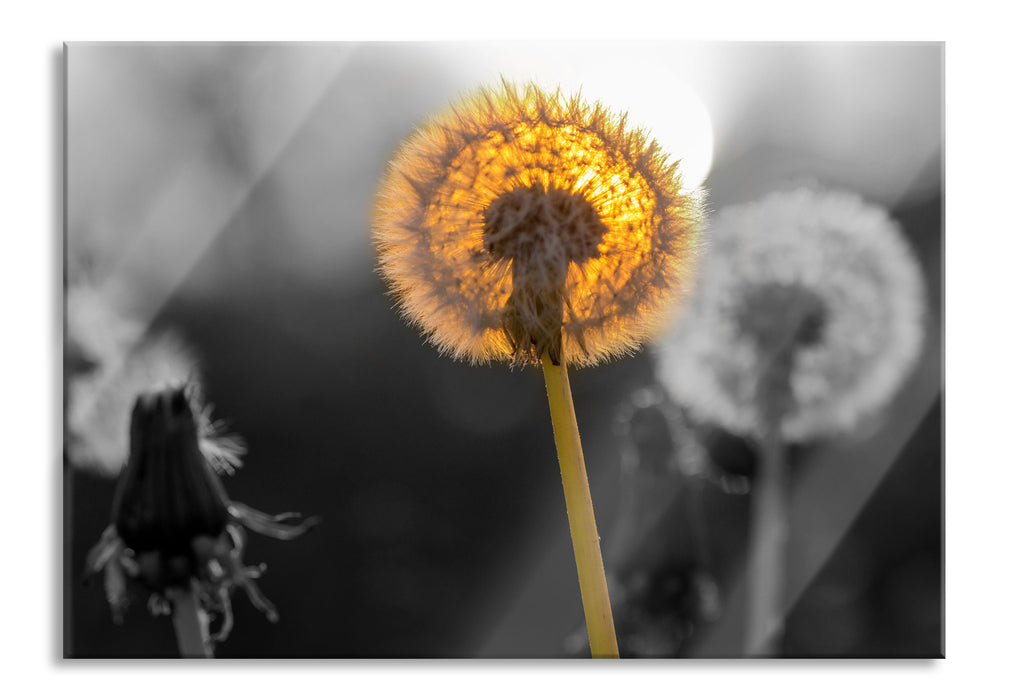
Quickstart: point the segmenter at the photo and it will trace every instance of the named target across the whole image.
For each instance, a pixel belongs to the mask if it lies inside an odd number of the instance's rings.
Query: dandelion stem
[[[749,571],[749,612],[744,652],[747,657],[771,657],[780,655],[784,629],[786,553],[788,534],[787,505],[787,468],[780,430],[771,428],[762,439],[759,470],[755,480],[751,506],[751,537]]]
[[[173,610],[173,621],[180,653],[183,658],[213,658],[213,653],[209,644],[208,619],[206,613],[199,607],[195,590],[192,586],[188,589],[175,588],[168,590],[168,596],[171,601]]]
[[[618,658],[619,654],[594,513],[571,393],[566,364],[562,352],[559,365],[554,364],[547,351],[541,357],[569,521],[591,652],[594,658]]]

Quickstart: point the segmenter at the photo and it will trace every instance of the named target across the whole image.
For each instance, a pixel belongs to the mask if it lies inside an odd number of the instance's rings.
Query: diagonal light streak
[[[105,289],[110,298],[132,299],[131,315],[146,328],[170,297],[181,285],[217,237],[224,231],[255,189],[268,175],[300,131],[309,121],[353,54],[356,46],[338,45],[331,51],[316,51],[303,54],[298,61],[300,90],[289,98],[284,107],[283,119],[275,119],[262,138],[265,143],[248,144],[261,154],[248,173],[236,173],[229,177],[221,177],[219,171],[209,167],[206,153],[195,153],[179,167],[136,235],[130,238],[113,265]],[[144,298],[135,298],[137,275],[143,275]],[[218,130],[212,129],[207,137],[208,142]]]
[[[285,82],[283,104],[263,116],[252,139],[221,132],[230,125],[213,122],[220,117],[210,109],[201,115],[205,122],[202,146],[174,160],[175,165],[136,235],[128,237],[117,250],[113,245],[102,251],[105,262],[99,288],[94,304],[119,307],[121,301],[129,305],[129,327],[115,328],[96,329],[97,334],[119,329],[127,343],[138,345],[151,323],[220,234],[225,231],[315,113],[348,62],[356,46],[341,45],[288,49],[268,54],[257,66],[284,75],[296,69],[298,79]],[[100,356],[100,369],[74,388],[72,400],[75,424],[87,425],[102,409],[103,401],[116,392],[131,354],[118,352]],[[239,164],[222,167],[219,162],[221,153]],[[226,98],[220,103],[225,110],[237,106]],[[214,137],[230,140],[224,145],[214,143]],[[82,139],[88,119],[82,116]],[[175,134],[166,133],[166,143]],[[86,169],[77,169],[85,178]]]

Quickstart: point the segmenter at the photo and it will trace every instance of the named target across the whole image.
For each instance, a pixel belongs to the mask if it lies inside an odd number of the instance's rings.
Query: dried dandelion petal
[[[520,90],[506,82],[498,91],[484,89],[422,126],[401,148],[391,162],[378,193],[374,232],[380,271],[390,285],[405,316],[425,332],[439,350],[475,363],[497,360],[535,363],[545,350],[576,365],[591,365],[634,349],[660,332],[692,269],[697,228],[703,216],[701,195],[684,191],[675,167],[641,131],[627,129],[625,116],[618,118],[598,104],[589,106],[578,97],[565,100],[529,84]]]
[[[882,407],[898,389],[919,356],[924,334],[924,281],[911,249],[885,211],[852,193],[805,187],[771,194],[755,202],[723,209],[712,221],[694,295],[675,329],[659,348],[659,374],[672,393],[699,417],[743,434],[757,433],[767,410],[758,397],[760,381],[783,382],[787,390],[787,405],[780,406],[782,431],[787,439],[798,441],[849,430]],[[773,354],[791,353],[786,363],[776,363]],[[788,368],[787,376],[774,377],[775,365]]]

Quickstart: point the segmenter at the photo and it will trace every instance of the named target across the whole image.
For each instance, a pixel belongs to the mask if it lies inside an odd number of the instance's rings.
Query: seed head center
[[[565,288],[569,263],[582,263],[599,256],[599,247],[607,228],[590,202],[581,193],[537,185],[515,188],[493,200],[484,212],[483,243],[494,260],[510,262],[512,281],[511,293],[505,305],[502,324],[517,357],[523,356],[535,362],[545,350],[556,364],[560,364],[566,296]]]
[[[595,209],[582,194],[562,189],[548,188],[537,184],[530,187],[519,187],[497,197],[487,208],[484,215],[483,239],[485,248],[495,259],[512,259],[518,268],[532,264],[566,272],[568,262],[582,263],[599,255],[598,248],[607,230]]]
[[[738,320],[742,333],[748,336],[760,347],[766,350],[797,350],[813,346],[822,341],[824,330],[827,320],[827,310],[821,298],[803,286],[772,283],[757,286],[749,291],[742,306],[738,311]]]
[[[755,286],[746,296],[746,300],[739,310],[738,320],[740,331],[752,340],[763,357],[764,364],[758,377],[757,396],[761,413],[762,431],[779,430],[781,420],[794,405],[792,375],[800,352],[822,342],[827,321],[827,310],[821,298],[803,286],[772,283]]]

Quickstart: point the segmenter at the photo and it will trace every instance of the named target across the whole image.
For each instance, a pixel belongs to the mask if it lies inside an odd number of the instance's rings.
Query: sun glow
[[[598,101],[628,114],[628,125],[645,125],[649,134],[678,166],[684,188],[691,191],[704,184],[712,166],[714,150],[714,130],[709,111],[702,98],[686,78],[692,61],[691,47],[643,42],[508,42],[467,45],[464,60],[460,60],[459,48],[450,46],[438,50],[460,86],[492,82],[500,77],[517,83],[534,82],[542,86],[558,87],[567,95],[579,94],[590,103]]]

